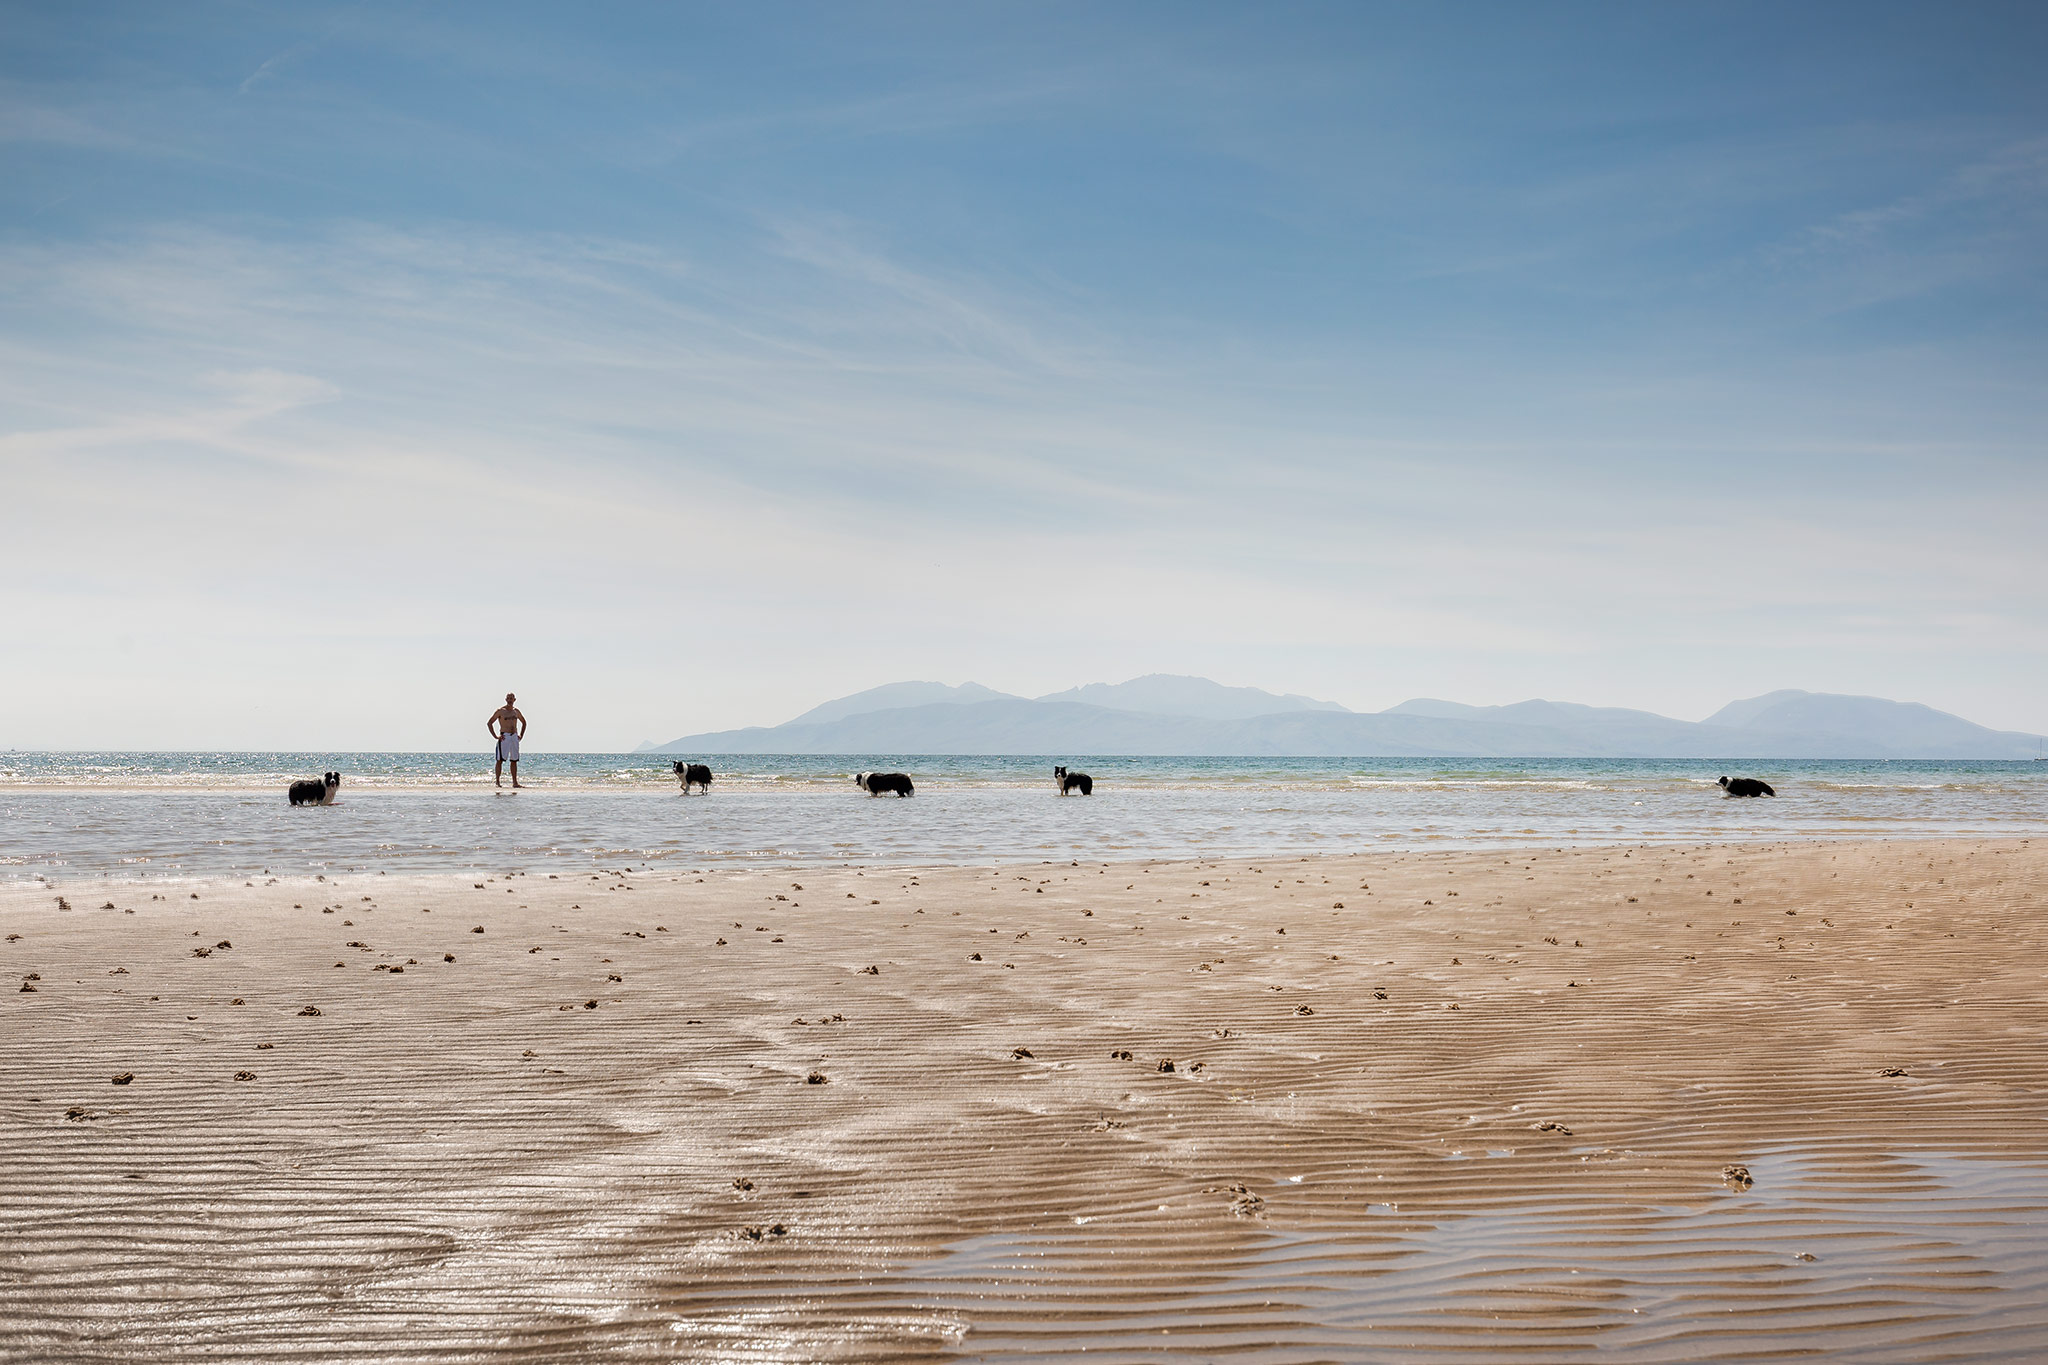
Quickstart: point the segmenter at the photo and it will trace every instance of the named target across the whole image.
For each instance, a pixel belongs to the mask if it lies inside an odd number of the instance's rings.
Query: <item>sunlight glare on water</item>
[[[816,864],[841,862],[964,863],[1337,853],[1367,849],[1837,837],[2025,836],[2048,831],[2048,773],[2027,762],[1803,762],[1739,764],[1692,761],[1192,758],[1090,758],[1094,796],[1061,798],[1051,784],[1052,759],[893,755],[811,757],[709,756],[717,777],[710,795],[681,796],[665,755],[531,755],[522,768],[523,792],[494,789],[488,760],[473,754],[13,754],[0,756],[0,876],[293,874],[369,868],[420,871],[617,862]],[[345,775],[335,807],[290,808],[283,795],[288,781],[334,767]],[[856,770],[904,770],[919,784],[914,799],[867,798],[851,782]],[[1726,800],[1714,783],[1727,770],[1767,777],[1781,792],[1775,799]]]

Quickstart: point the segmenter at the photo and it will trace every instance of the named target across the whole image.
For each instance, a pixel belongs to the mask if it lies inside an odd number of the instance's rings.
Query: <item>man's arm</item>
[[[514,713],[518,723],[518,736],[522,741],[527,728],[527,721],[522,712],[515,710]]]
[[[487,734],[495,740],[498,736],[498,732],[496,728],[498,721],[498,716],[495,712],[487,719],[486,726]]]

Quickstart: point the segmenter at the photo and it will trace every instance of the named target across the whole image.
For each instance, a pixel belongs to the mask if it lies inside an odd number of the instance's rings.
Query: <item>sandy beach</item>
[[[0,1140],[0,1358],[19,1361],[629,1359],[787,1361],[1068,1355],[1115,1359],[1540,1359],[2022,1359],[2048,1332],[2048,844],[1957,840],[1442,853],[1209,862],[576,874],[53,884],[0,889]]]

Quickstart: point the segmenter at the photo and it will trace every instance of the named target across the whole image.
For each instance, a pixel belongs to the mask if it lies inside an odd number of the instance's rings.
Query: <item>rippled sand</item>
[[[1704,1360],[1827,1354],[1861,1360],[2027,1358],[2048,1331],[2048,861],[2041,843],[1956,841],[887,871],[304,881],[0,890],[7,984],[0,1007],[0,1358],[11,1360],[895,1359],[932,1357],[1307,1360],[1559,1359]]]

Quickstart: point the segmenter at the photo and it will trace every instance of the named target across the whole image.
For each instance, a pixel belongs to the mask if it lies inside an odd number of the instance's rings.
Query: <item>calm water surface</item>
[[[475,754],[0,753],[0,878],[286,874],[372,869],[424,871],[630,863],[949,863],[1279,854],[1393,848],[1789,838],[2048,835],[2048,764],[2025,762],[1706,762],[1687,760],[1102,758],[1076,761],[1097,779],[1093,798],[1059,798],[1047,759],[940,756],[705,756],[719,776],[710,797],[679,795],[665,756],[621,754],[531,754],[521,766],[527,790],[498,792],[486,757]],[[333,768],[345,773],[341,799],[331,808],[290,808],[283,797],[286,782]],[[918,781],[915,799],[867,798],[851,785],[853,771],[906,770]],[[1763,776],[1780,790],[1776,800],[1728,801],[1713,783],[1722,772]]]

